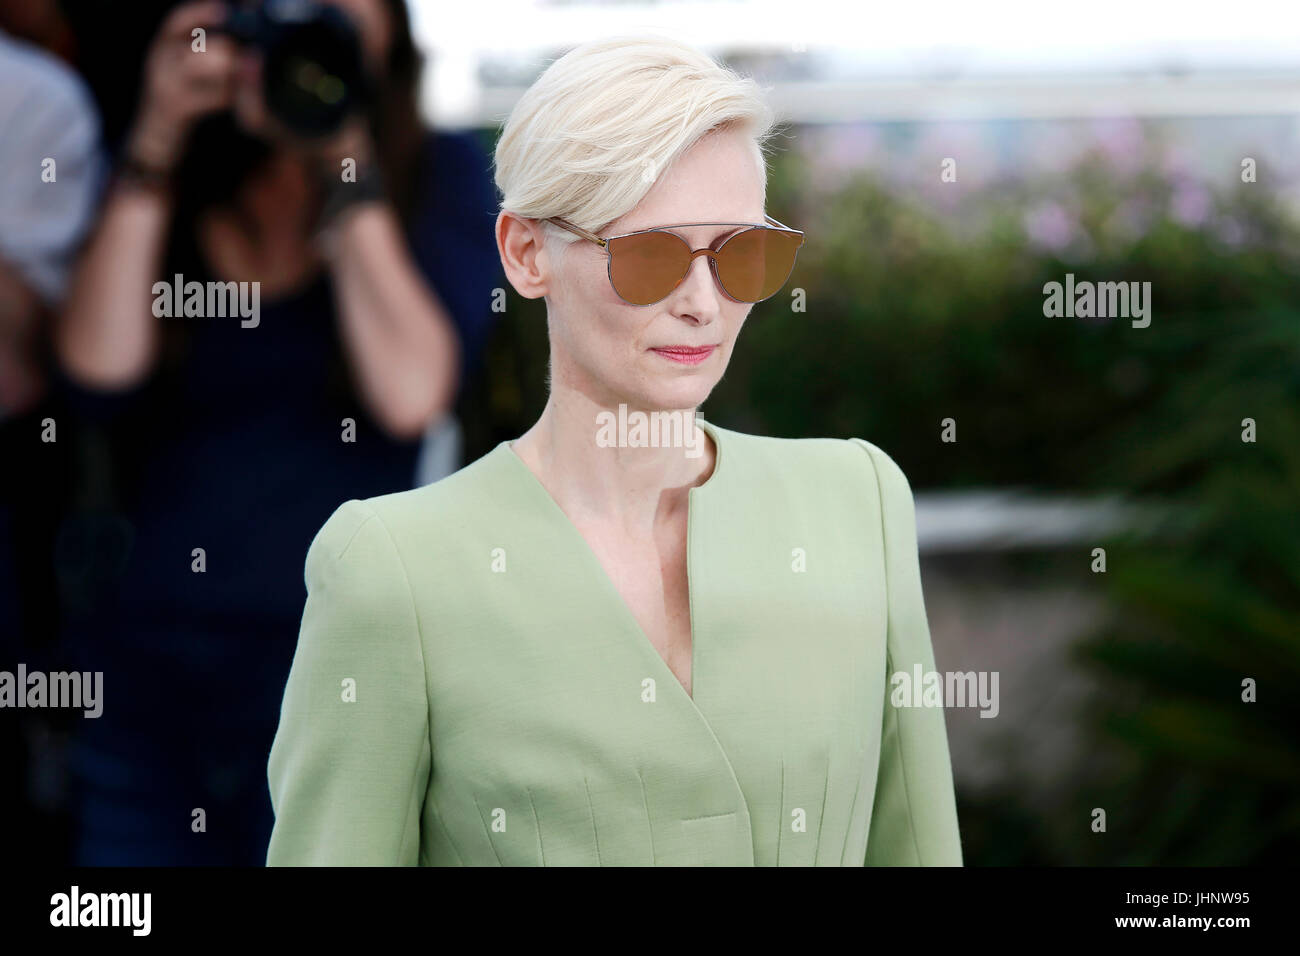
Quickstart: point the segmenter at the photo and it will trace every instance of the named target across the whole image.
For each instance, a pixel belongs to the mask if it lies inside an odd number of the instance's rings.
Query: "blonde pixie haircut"
[[[561,218],[596,233],[635,208],[673,161],[711,130],[740,128],[750,132],[759,169],[766,189],[767,162],[764,151],[776,121],[755,80],[741,76],[690,45],[657,34],[622,34],[579,45],[551,64],[518,101],[507,120],[494,154],[495,181],[502,195],[501,209],[529,219]],[[579,237],[547,222],[548,240],[570,243]]]

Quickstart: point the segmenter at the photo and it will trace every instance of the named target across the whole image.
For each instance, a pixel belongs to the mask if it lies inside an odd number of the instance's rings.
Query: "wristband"
[[[382,177],[376,165],[369,163],[365,163],[358,166],[356,181],[346,182],[339,179],[331,178],[318,221],[318,230],[325,230],[337,222],[344,211],[358,203],[374,201],[381,201],[386,198]]]
[[[164,192],[168,191],[172,184],[172,175],[170,170],[143,162],[128,149],[123,151],[116,166],[115,173],[117,181],[129,186],[153,191]]]

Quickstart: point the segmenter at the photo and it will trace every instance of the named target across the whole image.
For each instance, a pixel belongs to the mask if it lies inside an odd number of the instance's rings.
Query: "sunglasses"
[[[647,229],[603,239],[558,217],[544,219],[606,249],[610,281],[617,295],[630,305],[647,306],[663,300],[682,283],[697,256],[706,255],[715,280],[722,292],[737,302],[756,303],[775,295],[788,280],[805,237],[801,231],[788,228],[769,215],[764,218],[773,225],[725,222],[691,223]],[[665,229],[692,226],[728,226],[747,226],[729,237],[715,250],[707,248],[693,250],[686,241]]]

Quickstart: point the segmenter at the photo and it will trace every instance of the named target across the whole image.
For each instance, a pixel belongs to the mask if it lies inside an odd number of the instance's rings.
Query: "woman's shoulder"
[[[396,551],[403,552],[434,535],[445,543],[457,534],[474,533],[496,515],[508,513],[519,493],[511,480],[504,454],[512,454],[504,444],[439,481],[411,489],[365,498],[347,500],[338,506],[318,532],[313,547],[319,542],[333,550],[350,542],[368,526],[373,526],[367,533],[388,538]]]
[[[729,502],[726,507],[740,522],[761,520],[801,529],[803,534],[824,532],[830,542],[879,542],[890,554],[915,557],[915,508],[909,482],[897,462],[877,444],[862,438],[776,438],[719,430],[719,460],[713,476],[720,481],[716,499]]]
[[[720,435],[723,467],[735,467],[738,472],[766,472],[796,487],[806,486],[823,487],[829,482],[846,482],[860,487],[863,481],[879,487],[882,501],[892,501],[901,495],[911,499],[910,486],[902,469],[890,455],[874,443],[859,437],[839,438],[785,438],[748,434],[712,426]],[[726,461],[729,452],[733,461]]]

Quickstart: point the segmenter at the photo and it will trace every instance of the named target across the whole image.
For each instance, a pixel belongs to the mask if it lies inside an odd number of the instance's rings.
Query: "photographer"
[[[73,609],[67,637],[80,670],[103,670],[107,702],[102,719],[84,721],[74,754],[79,864],[262,863],[272,824],[264,769],[303,606],[303,558],[315,531],[342,501],[411,487],[421,437],[448,414],[487,336],[492,288],[501,285],[491,219],[495,204],[485,158],[466,136],[425,132],[416,114],[419,64],[402,0],[334,0],[329,14],[354,28],[370,90],[334,130],[307,136],[269,102],[266,49],[230,34],[231,8],[220,2],[187,3],[173,10],[156,33],[144,65],[143,91],[95,232],[87,247],[55,336],[64,387],[88,428],[82,515],[62,530],[60,566]],[[256,313],[212,309],[214,290],[236,289]],[[209,290],[195,308],[172,309],[172,284]]]

